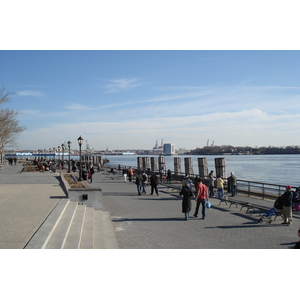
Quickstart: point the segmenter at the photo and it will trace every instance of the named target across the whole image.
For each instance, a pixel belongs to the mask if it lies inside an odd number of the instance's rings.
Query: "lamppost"
[[[81,159],[82,161],[81,152],[81,148],[83,140],[84,139],[80,136],[77,140],[79,145],[79,150],[80,160],[79,173],[79,177],[78,181],[82,181],[82,166]]]
[[[54,159],[54,163],[56,160],[56,149],[57,148],[53,147]]]
[[[58,168],[61,169],[60,156],[60,146],[57,147],[58,153]]]
[[[68,169],[68,173],[70,173],[70,163],[71,165],[70,158],[70,151],[71,143],[69,140],[67,143],[69,151],[69,160]]]
[[[64,154],[65,146],[63,142],[61,146],[62,146],[62,169],[64,169]]]

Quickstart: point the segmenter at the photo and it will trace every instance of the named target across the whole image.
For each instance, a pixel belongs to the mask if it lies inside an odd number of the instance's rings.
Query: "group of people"
[[[183,181],[183,185],[180,194],[182,197],[182,211],[185,215],[185,220],[189,220],[189,214],[191,210],[191,200],[194,196],[192,189],[195,183],[196,193],[195,199],[196,203],[196,206],[195,211],[193,216],[197,218],[199,213],[200,205],[202,205],[202,219],[205,219],[206,215],[206,204],[209,200],[208,195],[208,189],[206,185],[202,183],[202,178],[198,178],[193,184],[189,178],[189,176],[186,176]]]
[[[123,172],[124,181],[126,184],[127,180],[127,175],[130,183],[132,181],[132,177],[134,173],[132,167],[129,167],[129,169],[127,169],[126,165],[125,168],[124,167],[122,174]]]
[[[145,188],[148,182],[148,176],[145,170],[141,173],[138,173],[137,177],[136,178],[136,184],[138,193],[139,194],[137,195],[146,194],[146,190]],[[151,191],[150,195],[154,195],[153,194],[155,190],[156,195],[159,196],[158,189],[157,190],[158,182],[158,178],[154,171],[151,175],[150,177],[150,181]]]
[[[9,157],[8,160],[9,165],[14,166],[12,165],[16,165],[17,161],[17,158],[15,157],[13,158]]]

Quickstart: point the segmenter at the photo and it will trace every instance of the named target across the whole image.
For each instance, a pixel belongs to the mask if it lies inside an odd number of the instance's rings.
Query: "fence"
[[[259,197],[263,199],[276,199],[281,195],[283,194],[285,190],[285,186],[283,185],[272,184],[266,183],[241,180],[237,179],[237,192],[250,196]],[[114,168],[117,170],[122,170],[125,166],[121,165],[113,164],[106,163],[105,166],[107,168]],[[183,177],[186,174],[182,173],[178,173],[178,175],[172,174],[172,177],[173,181],[181,181]],[[142,171],[135,168],[134,170],[136,175],[138,171]],[[208,178],[204,178],[204,183],[206,183],[207,179]],[[225,183],[226,185],[226,181],[225,179]]]
[[[277,199],[279,196],[283,194],[285,190],[285,186],[281,185],[257,182],[241,180],[237,180],[237,191],[240,193],[244,193],[248,195],[249,196],[254,196],[261,197],[264,199],[269,198],[273,199]]]

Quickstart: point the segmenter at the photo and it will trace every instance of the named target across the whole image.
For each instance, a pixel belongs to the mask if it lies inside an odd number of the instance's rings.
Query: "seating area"
[[[254,212],[258,212],[259,216],[260,216],[269,212],[272,208],[271,206],[265,206],[257,204],[251,203],[237,199],[231,198],[229,200],[227,196],[226,198],[218,199],[220,200],[219,205],[221,205],[221,203],[229,204],[229,208],[233,205],[235,205],[237,208],[239,204],[241,207],[240,212],[244,207],[247,208],[246,213],[249,213],[250,208]],[[282,210],[278,209],[274,209],[274,219],[271,219],[271,221],[275,221],[278,216],[282,216]]]

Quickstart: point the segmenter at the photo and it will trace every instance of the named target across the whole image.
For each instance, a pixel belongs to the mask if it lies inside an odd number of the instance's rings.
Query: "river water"
[[[300,155],[247,155],[203,156],[196,156],[180,155],[182,166],[181,167],[183,173],[184,171],[184,157],[191,157],[193,162],[194,174],[199,174],[197,157],[206,157],[209,171],[214,170],[215,176],[215,165],[214,158],[219,157],[225,158],[226,168],[226,177],[230,176],[230,172],[234,172],[238,179],[243,180],[262,182],[274,184],[285,185],[300,186]],[[105,156],[110,161],[108,164],[137,167],[137,156],[119,155],[115,156]],[[174,170],[174,156],[165,156],[166,169]],[[150,157],[155,157],[155,155],[148,155],[150,163]]]

